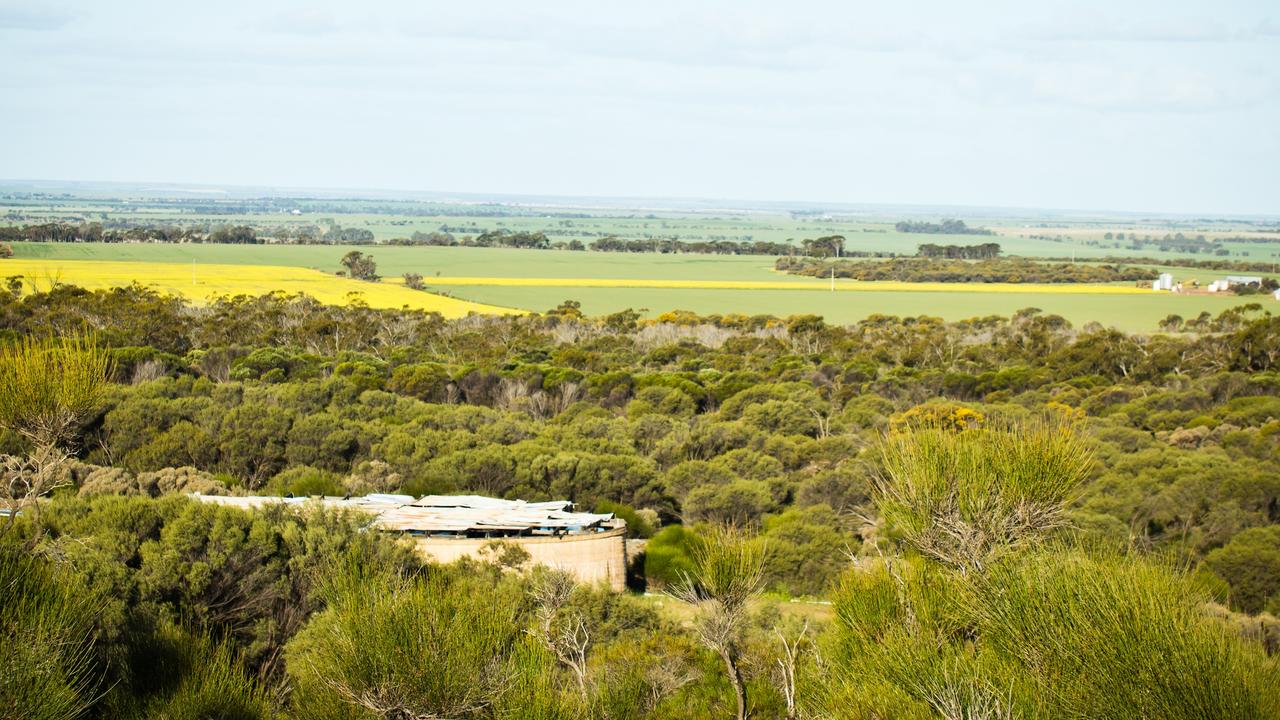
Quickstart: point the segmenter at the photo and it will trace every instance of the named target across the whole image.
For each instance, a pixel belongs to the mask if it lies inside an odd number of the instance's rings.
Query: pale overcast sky
[[[147,181],[578,195],[693,197],[1280,214],[1280,4],[1274,1],[866,2],[647,0],[640,2],[361,2],[0,0],[0,178]]]

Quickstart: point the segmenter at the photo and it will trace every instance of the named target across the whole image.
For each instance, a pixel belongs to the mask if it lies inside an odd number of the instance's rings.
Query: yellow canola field
[[[430,277],[423,280],[430,286],[579,287],[584,288],[646,288],[796,290],[830,290],[830,280],[758,281],[629,279],[555,278],[469,277]],[[1151,295],[1150,289],[1117,285],[1070,283],[1055,284],[1041,283],[952,283],[930,282],[866,281],[837,279],[835,285],[836,291],[871,292],[952,292],[997,293],[1095,294],[1121,295],[1138,294]]]
[[[0,278],[20,275],[41,290],[56,282],[78,285],[89,290],[125,286],[135,282],[158,291],[183,296],[195,302],[206,302],[217,296],[260,295],[276,291],[292,294],[304,293],[326,304],[345,304],[357,298],[373,308],[410,308],[437,312],[446,317],[464,317],[470,313],[493,314],[521,314],[520,310],[471,302],[407,288],[401,284],[384,282],[372,283],[332,275],[308,268],[252,265],[120,262],[109,261],[0,259]]]

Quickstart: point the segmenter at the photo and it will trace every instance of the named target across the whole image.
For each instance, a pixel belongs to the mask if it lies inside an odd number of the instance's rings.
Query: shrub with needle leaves
[[[1064,513],[1089,475],[1093,457],[1074,426],[1062,420],[1043,419],[1020,426],[953,431],[941,428],[925,428],[887,436],[879,447],[883,470],[873,482],[873,498],[882,518],[919,552],[963,571],[980,570],[1000,552],[1036,539],[1065,522]]]

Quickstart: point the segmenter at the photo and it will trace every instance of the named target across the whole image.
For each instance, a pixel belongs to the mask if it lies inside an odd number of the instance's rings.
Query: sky
[[[474,193],[705,198],[862,203],[994,206],[1233,214],[1280,213],[1280,3],[1270,1],[1106,1],[840,2],[730,0],[385,2],[0,0],[0,178],[397,189]]]

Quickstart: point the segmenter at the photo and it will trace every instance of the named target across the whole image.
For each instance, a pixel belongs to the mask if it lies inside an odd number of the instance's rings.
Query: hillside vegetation
[[[571,301],[541,315],[446,317],[419,309],[381,309],[279,294],[216,299],[202,306],[139,287],[36,291],[0,290],[0,341],[15,360],[0,367],[0,387],[31,387],[0,402],[0,447],[11,515],[0,527],[0,621],[13,641],[0,646],[0,709],[20,717],[573,718],[1277,717],[1280,713],[1280,535],[1280,320],[1259,306],[1166,321],[1163,334],[1139,335],[1072,324],[1034,309],[962,322],[878,316],[844,327],[819,318],[669,313],[647,321],[634,311],[589,318]],[[668,595],[662,602],[570,584],[552,571],[511,572],[522,560],[508,552],[453,566],[428,565],[393,537],[367,532],[360,518],[318,509],[245,511],[190,501],[189,493],[468,493],[535,500],[567,497],[583,508],[618,512],[648,545],[631,584]],[[795,595],[832,601],[832,620],[779,609]]]

